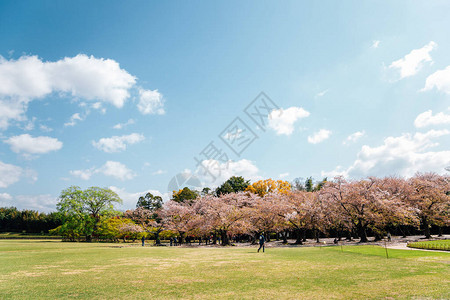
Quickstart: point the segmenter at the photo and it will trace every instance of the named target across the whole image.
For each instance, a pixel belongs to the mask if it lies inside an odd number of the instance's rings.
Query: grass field
[[[57,239],[61,240],[61,236],[57,236],[48,234],[34,233],[27,233],[7,232],[3,232],[1,233],[0,234],[0,239]]]
[[[434,241],[425,241],[408,243],[408,247],[413,248],[423,249],[438,250],[445,250],[449,251],[450,249],[450,240],[436,240]]]
[[[385,249],[377,246],[356,246],[336,247],[272,248],[266,249],[266,253],[256,253],[256,248],[202,248],[142,247],[135,245],[92,243],[65,243],[48,240],[0,240],[0,299],[79,298],[128,298],[132,299],[153,297],[168,298],[180,297],[187,298],[264,298],[342,299],[357,298],[365,299],[396,298],[429,298],[450,299],[450,253],[406,250],[389,250],[389,260],[385,256]]]

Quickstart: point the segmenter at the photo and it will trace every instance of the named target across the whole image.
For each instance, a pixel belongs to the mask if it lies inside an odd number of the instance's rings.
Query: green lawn
[[[189,298],[276,298],[329,299],[370,298],[377,299],[389,297],[398,298],[429,298],[450,299],[450,253],[407,250],[389,250],[389,260],[385,256],[385,249],[377,246],[347,246],[342,249],[337,247],[270,248],[264,253],[256,253],[256,248],[200,248],[142,247],[134,245],[95,243],[65,243],[48,240],[0,240],[0,299],[77,298],[128,298],[132,299],[153,297],[170,298],[178,297]]]
[[[34,233],[26,233],[8,232],[4,232],[0,233],[0,239],[17,239],[15,238],[22,239],[57,239],[61,240],[61,236],[57,236],[48,234]]]

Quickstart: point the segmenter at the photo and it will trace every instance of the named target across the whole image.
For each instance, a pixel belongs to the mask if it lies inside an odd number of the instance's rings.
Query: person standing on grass
[[[142,245],[144,248],[145,244],[145,237],[143,234],[141,241],[142,239]]]
[[[262,247],[263,252],[265,252],[265,238],[263,233],[262,232],[259,238],[259,247],[257,252],[259,253],[259,252]]]

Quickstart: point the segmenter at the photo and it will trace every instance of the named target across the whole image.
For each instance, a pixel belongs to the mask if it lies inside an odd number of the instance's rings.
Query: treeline
[[[93,188],[84,191],[75,186],[62,191],[57,207],[63,218],[63,224],[53,231],[69,240],[102,240],[137,239],[143,236],[154,238],[158,244],[161,237],[177,237],[178,243],[194,239],[215,242],[220,240],[223,245],[229,245],[231,240],[242,241],[252,240],[262,232],[268,237],[276,235],[285,241],[293,236],[300,245],[310,233],[319,241],[319,237],[334,236],[338,239],[345,238],[356,238],[366,243],[368,234],[373,234],[376,239],[380,239],[389,232],[402,232],[407,235],[407,229],[416,228],[421,230],[426,237],[430,237],[432,225],[436,228],[447,228],[450,224],[449,216],[450,206],[450,177],[427,172],[407,179],[391,177],[381,178],[372,177],[361,180],[347,180],[339,176],[332,181],[323,180],[315,185],[310,178],[304,184],[300,182],[294,185],[282,180],[261,180],[251,184],[242,177],[233,177],[213,191],[205,188],[201,193],[187,188],[174,192],[171,200],[163,203],[161,197],[156,197],[149,193],[138,200],[137,208],[120,214],[114,211],[113,204],[122,201],[115,193],[107,189]]]
[[[56,228],[62,224],[62,219],[59,213],[55,212],[49,213],[47,214],[32,210],[19,210],[14,207],[0,207],[0,232],[16,232],[39,233],[48,233],[52,229]]]

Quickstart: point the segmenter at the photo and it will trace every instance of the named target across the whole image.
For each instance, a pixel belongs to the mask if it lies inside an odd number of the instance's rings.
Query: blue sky
[[[132,1],[76,1],[0,1],[0,206],[12,206],[48,211],[53,210],[60,191],[70,185],[111,187],[124,199],[123,209],[132,208],[140,195],[148,191],[168,197],[168,183],[180,172],[184,177],[195,176],[206,186],[215,186],[232,175],[240,175],[252,180],[267,178],[290,180],[299,177],[330,178],[338,174],[353,178],[394,175],[409,177],[416,172],[434,171],[442,174],[450,163],[450,38],[448,34],[450,5],[447,1],[388,1],[384,3],[370,1],[270,2]],[[266,113],[264,126],[258,125],[243,111],[262,91],[277,105]],[[250,130],[258,137],[238,155],[227,145],[245,144]],[[238,117],[245,124],[234,127],[228,125]],[[211,142],[222,155],[205,150]],[[195,158],[212,174],[205,174]]]

